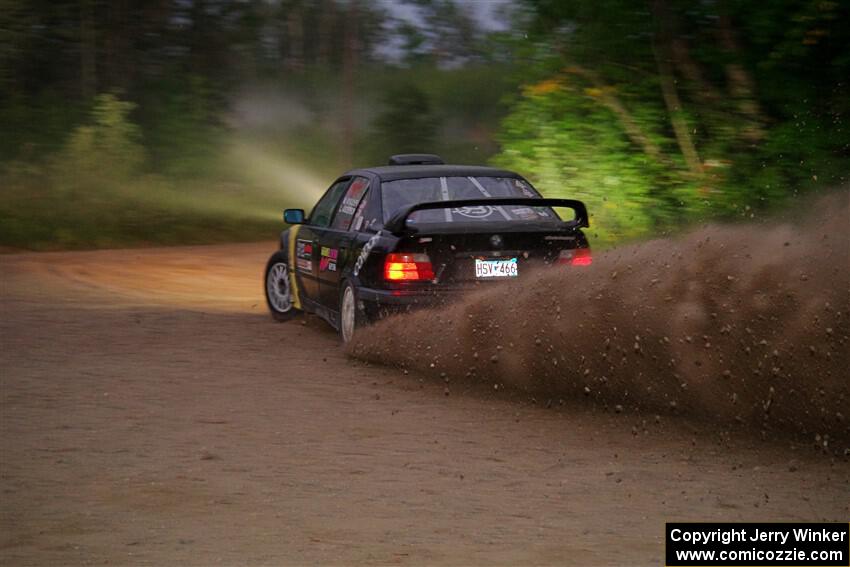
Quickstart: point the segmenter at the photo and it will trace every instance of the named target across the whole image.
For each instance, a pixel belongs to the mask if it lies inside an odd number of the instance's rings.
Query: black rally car
[[[301,310],[318,314],[339,331],[345,343],[351,340],[355,329],[390,312],[444,300],[476,286],[521,277],[535,264],[563,264],[578,266],[591,264],[590,248],[581,228],[589,226],[587,212],[583,202],[567,199],[543,199],[525,179],[513,172],[488,167],[445,165],[438,156],[427,154],[405,154],[391,157],[389,166],[351,170],[335,181],[306,218],[302,209],[286,209],[283,220],[291,226],[280,234],[280,249],[271,256],[265,272],[266,299],[272,314],[277,320],[288,320]],[[571,217],[563,220],[553,208],[571,208]]]

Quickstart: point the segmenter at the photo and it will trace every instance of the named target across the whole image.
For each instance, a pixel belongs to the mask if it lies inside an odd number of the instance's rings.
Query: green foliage
[[[530,41],[514,50],[530,63],[523,72],[525,85],[498,135],[503,149],[492,161],[525,172],[549,195],[575,195],[588,201],[598,242],[604,244],[649,234],[695,220],[746,216],[778,206],[796,194],[845,182],[850,165],[850,134],[843,123],[848,107],[846,76],[850,76],[850,55],[846,3],[794,0],[765,3],[699,3],[686,0],[653,0],[649,8],[622,0],[607,0],[593,3],[552,0],[527,0],[519,21],[530,32]]]
[[[5,99],[0,98],[0,132],[5,133],[0,138],[0,162],[16,159],[33,160],[60,150],[70,131],[85,119],[90,111],[91,100],[83,102],[63,96],[60,92],[45,90],[34,96],[25,96],[19,93],[9,93]]]
[[[850,107],[850,3],[821,0],[727,1],[525,0],[503,6],[514,10],[511,24],[499,32],[484,32],[471,9],[456,0],[406,0],[407,21],[381,3],[318,0],[166,2],[153,11],[146,3],[67,0],[27,3],[0,0],[0,223],[0,244],[34,248],[75,247],[273,235],[275,212],[290,202],[308,206],[329,178],[350,167],[383,163],[390,154],[407,151],[433,151],[456,163],[494,163],[526,174],[548,195],[581,197],[590,205],[595,247],[649,235],[700,219],[749,216],[782,204],[790,196],[844,183],[850,170],[850,134],[845,123]]]
[[[553,82],[539,85],[537,90],[530,88],[503,123],[500,137],[504,150],[492,160],[496,165],[526,173],[534,184],[547,196],[579,198],[587,203],[591,216],[593,243],[597,246],[604,246],[616,241],[638,237],[670,222],[670,210],[657,206],[657,187],[664,182],[661,168],[634,150],[613,113],[575,87]]]
[[[383,164],[389,155],[403,151],[423,151],[438,153],[449,161],[457,163],[485,163],[498,149],[495,134],[500,121],[507,111],[506,97],[517,85],[511,65],[478,63],[448,69],[425,63],[409,67],[369,67],[362,70],[362,87],[358,87],[358,94],[363,97],[367,110],[373,114],[356,145],[355,164]]]
[[[383,99],[383,110],[374,120],[373,144],[377,148],[376,153],[383,154],[424,152],[433,146],[436,130],[436,126],[427,95],[415,85],[403,84],[388,91]]]
[[[407,63],[418,64],[428,62],[440,64],[455,64],[469,59],[478,54],[480,49],[479,32],[470,10],[465,6],[452,0],[408,0],[408,4],[415,8],[424,25],[414,26],[407,22],[402,24],[400,30],[404,43],[405,58]]]
[[[140,112],[140,119],[145,126],[144,133],[154,167],[159,173],[180,178],[188,178],[206,175],[220,152],[224,133],[220,125],[221,103],[217,100],[207,80],[198,75],[189,75],[170,79],[157,84],[147,92],[143,98],[145,105]]]
[[[124,182],[140,172],[145,163],[145,151],[141,143],[139,128],[128,119],[135,105],[119,99],[110,93],[96,96],[89,123],[79,126],[74,130],[53,164],[53,181],[55,185],[72,190],[93,191]]]
[[[88,120],[74,129],[57,152],[42,160],[23,159],[7,161],[0,171],[0,220],[0,243],[7,246],[36,249],[111,247],[128,245],[190,243],[257,239],[273,233],[278,224],[273,213],[278,203],[270,196],[260,197],[255,189],[244,185],[229,184],[222,179],[194,181],[150,173],[140,128],[130,119],[135,105],[109,93],[95,98]],[[252,201],[245,203],[243,191],[250,189]]]

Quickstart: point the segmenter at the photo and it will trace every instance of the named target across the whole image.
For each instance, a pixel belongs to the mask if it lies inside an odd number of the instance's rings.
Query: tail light
[[[561,250],[557,262],[558,264],[562,264],[576,266],[587,266],[592,264],[592,256],[590,248],[575,248],[577,249]]]
[[[433,280],[435,276],[430,259],[427,254],[421,253],[391,253],[386,256],[384,267],[384,279],[392,281],[420,281]]]

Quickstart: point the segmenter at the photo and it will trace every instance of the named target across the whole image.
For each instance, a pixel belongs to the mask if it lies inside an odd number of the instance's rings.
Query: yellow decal
[[[288,244],[289,274],[293,305],[297,309],[301,309],[300,297],[295,274],[296,270],[295,259],[295,245],[300,225],[295,225],[290,228]]]

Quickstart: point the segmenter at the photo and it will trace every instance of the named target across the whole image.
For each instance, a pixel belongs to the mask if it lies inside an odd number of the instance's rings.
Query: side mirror
[[[303,209],[286,209],[283,214],[283,218],[285,223],[292,225],[302,224],[304,221],[305,214]]]

